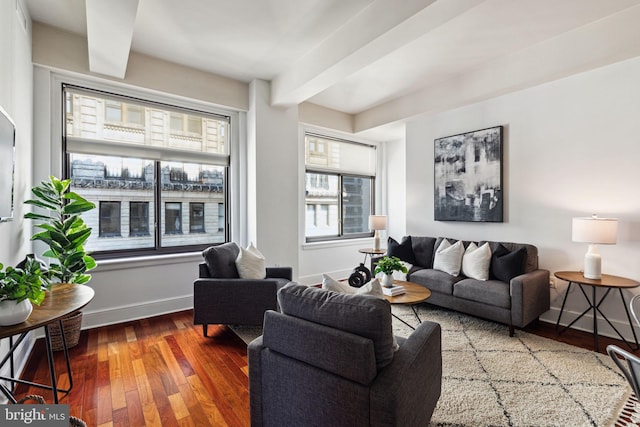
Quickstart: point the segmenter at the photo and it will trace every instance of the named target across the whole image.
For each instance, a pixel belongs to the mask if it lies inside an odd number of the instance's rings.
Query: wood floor
[[[209,326],[209,338],[202,337],[202,328],[193,325],[191,310],[172,314],[83,331],[79,345],[70,350],[74,387],[67,396],[60,395],[60,403],[70,404],[70,414],[82,419],[90,426],[249,426],[248,370],[245,344],[225,326]],[[593,350],[593,335],[571,329],[558,337],[553,325],[539,322],[527,328],[529,332]],[[38,340],[26,367],[23,379],[49,384],[48,367],[43,340]],[[68,385],[63,352],[56,352],[56,369],[62,389]],[[48,402],[52,401],[51,392],[22,385],[16,389],[16,398],[32,393],[43,395]],[[601,352],[610,343],[628,349],[621,341],[600,337]]]
[[[70,349],[73,383],[73,390],[66,396],[60,395],[60,403],[70,404],[70,414],[84,420],[88,426],[126,426],[249,426],[248,375],[246,345],[225,326],[209,326],[209,338],[202,337],[202,328],[193,326],[191,310],[168,315],[83,331],[78,346]],[[38,339],[22,379],[50,384],[44,341]],[[43,395],[48,402],[52,402],[51,391],[21,385],[17,388],[16,398],[32,393]],[[68,375],[62,374],[65,370],[64,352],[55,353],[56,367],[62,389],[68,385]]]

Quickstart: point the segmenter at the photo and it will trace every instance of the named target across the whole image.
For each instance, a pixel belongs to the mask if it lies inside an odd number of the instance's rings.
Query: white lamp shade
[[[369,229],[372,230],[385,230],[387,227],[387,216],[385,215],[370,215],[369,218]]]
[[[575,242],[579,242],[595,244],[616,244],[617,238],[617,229],[618,223],[617,219],[611,218],[600,218],[595,215],[591,217],[579,218],[573,218],[572,225],[572,240]]]

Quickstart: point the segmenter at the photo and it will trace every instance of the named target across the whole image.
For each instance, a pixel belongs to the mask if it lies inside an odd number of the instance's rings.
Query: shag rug
[[[443,370],[442,393],[431,420],[431,426],[604,426],[614,425],[631,391],[626,380],[608,356],[517,330],[514,337],[508,337],[508,327],[455,312],[423,304],[417,307],[420,318],[441,324]],[[418,322],[409,306],[393,305],[392,312],[414,326]],[[260,328],[237,328],[233,329],[246,343],[262,333]],[[393,325],[395,335],[407,337],[413,330],[394,318]]]

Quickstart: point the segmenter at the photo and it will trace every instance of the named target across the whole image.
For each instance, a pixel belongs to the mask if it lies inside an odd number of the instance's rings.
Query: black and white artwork
[[[434,210],[435,220],[444,221],[494,222],[503,222],[502,167],[502,126],[494,127],[436,139],[434,143]]]

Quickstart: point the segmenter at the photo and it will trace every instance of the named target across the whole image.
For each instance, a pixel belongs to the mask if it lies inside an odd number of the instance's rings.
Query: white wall
[[[3,59],[0,63],[0,104],[14,120],[16,127],[14,200],[14,220],[10,222],[0,223],[0,256],[0,263],[6,265],[14,265],[31,252],[30,233],[26,232],[23,203],[30,195],[32,168],[31,164],[32,152],[32,106],[31,26],[24,5],[13,1],[1,1],[0,6],[0,50]],[[19,373],[25,360],[24,356],[32,344],[31,339],[26,339],[16,355],[17,369]],[[7,339],[0,341],[0,355],[4,355],[8,347]],[[8,374],[8,366],[0,372],[3,376]]]
[[[474,240],[494,240],[532,243],[538,247],[540,266],[551,271],[580,270],[587,245],[571,242],[571,217],[595,214],[619,218],[618,244],[614,246],[600,246],[604,273],[640,280],[640,198],[638,193],[640,144],[640,57],[434,116],[414,120],[407,125],[406,146],[406,212],[407,234],[453,237]],[[433,218],[433,139],[497,125],[504,125],[503,173],[505,201],[504,223],[478,223],[436,222]],[[618,321],[628,337],[630,332],[618,294],[610,295],[602,307],[606,315]],[[557,289],[551,289],[552,309],[542,319],[555,322],[567,283],[560,283]],[[568,298],[567,307],[571,312],[582,312],[585,306],[582,295],[577,290]],[[592,320],[588,316],[576,326],[591,331]],[[611,329],[605,323],[600,331],[610,335]],[[640,292],[639,288],[624,293],[627,299],[634,293]]]
[[[247,205],[249,211],[248,240],[253,241],[268,261],[269,265],[291,266],[296,276],[298,271],[298,236],[296,227],[300,198],[298,187],[299,154],[297,113],[297,107],[286,108],[275,108],[270,105],[271,94],[269,82],[255,79],[250,85],[250,109],[247,115],[248,127],[247,149],[248,201]]]

